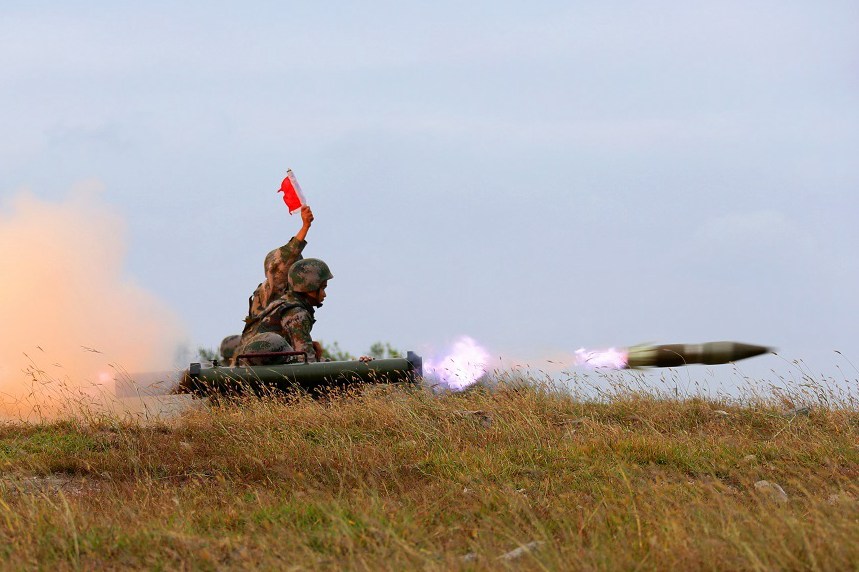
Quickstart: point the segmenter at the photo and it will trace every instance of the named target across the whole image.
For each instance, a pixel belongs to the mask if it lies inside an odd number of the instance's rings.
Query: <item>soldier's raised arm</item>
[[[293,238],[286,244],[269,252],[264,261],[264,268],[268,281],[272,282],[273,274],[277,273],[276,280],[277,284],[273,284],[276,290],[282,283],[284,287],[288,271],[294,263],[302,258],[302,252],[306,244],[306,237],[314,219],[313,213],[310,207],[306,205],[301,208],[302,226]]]
[[[294,238],[300,241],[305,241],[307,234],[314,219],[313,213],[309,205],[305,205],[301,207],[300,213],[302,222],[302,226],[296,234]]]

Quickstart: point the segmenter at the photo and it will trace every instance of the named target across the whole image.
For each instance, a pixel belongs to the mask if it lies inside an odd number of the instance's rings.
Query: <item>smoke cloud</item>
[[[57,396],[113,394],[113,378],[117,373],[163,369],[172,367],[176,350],[185,336],[178,317],[162,302],[134,282],[124,271],[125,225],[123,218],[99,199],[100,183],[92,182],[77,186],[64,200],[53,202],[40,199],[25,190],[0,204],[0,393],[0,401],[6,414],[12,411],[22,413],[22,404],[39,407],[41,413],[49,413]]]
[[[489,356],[488,352],[473,339],[467,336],[461,336],[444,355],[427,357],[423,362],[424,375],[437,381],[440,386],[451,391],[460,391],[476,383],[487,371]]]

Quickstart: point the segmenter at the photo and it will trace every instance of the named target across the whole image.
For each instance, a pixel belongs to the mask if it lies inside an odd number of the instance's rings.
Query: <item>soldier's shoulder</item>
[[[306,316],[312,318],[313,314],[304,304],[294,303],[296,304],[284,304],[284,314],[287,316],[295,316],[302,317]]]
[[[306,301],[298,295],[293,291],[290,290],[285,293],[279,298],[283,303],[291,305],[302,306],[306,306]]]
[[[297,311],[307,311],[307,306],[305,302],[295,296],[290,292],[288,292],[274,300],[269,304],[269,308],[282,314],[293,314]]]
[[[296,303],[294,304],[288,304],[284,306],[283,318],[287,322],[292,324],[307,323],[314,323],[314,319],[312,310],[308,309],[305,304]]]

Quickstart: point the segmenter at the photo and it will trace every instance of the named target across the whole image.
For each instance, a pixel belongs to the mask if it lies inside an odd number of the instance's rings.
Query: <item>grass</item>
[[[247,400],[194,409],[170,419],[140,421],[111,415],[76,417],[62,421],[0,425],[0,566],[13,569],[253,569],[602,570],[701,569],[705,570],[852,569],[859,560],[859,414],[854,409],[815,405],[808,414],[785,416],[784,397],[740,403],[725,399],[671,398],[669,393],[624,390],[589,401],[529,384],[508,384],[445,396],[403,387],[376,387],[352,395],[322,400]],[[784,502],[755,487],[760,479],[779,484],[789,496]],[[525,544],[532,548],[506,560],[499,557]]]

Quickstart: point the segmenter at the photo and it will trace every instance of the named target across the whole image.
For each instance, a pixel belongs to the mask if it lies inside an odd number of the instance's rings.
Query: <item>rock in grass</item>
[[[742,462],[748,464],[749,464],[753,463],[757,461],[757,456],[753,454],[749,454],[744,457],[743,456]]]
[[[783,417],[788,418],[793,418],[799,416],[810,416],[811,408],[807,406],[803,407],[799,407],[792,410],[786,412],[782,414]]]
[[[515,560],[525,555],[535,551],[545,543],[538,541],[533,541],[526,544],[499,556],[497,559],[509,561]]]
[[[788,496],[780,485],[765,480],[761,480],[753,484],[755,489],[768,497],[775,502],[782,504],[788,502]]]
[[[492,416],[485,411],[481,410],[461,410],[454,413],[461,417],[470,417],[478,420],[480,424],[484,427],[489,428],[492,424]]]
[[[840,493],[833,493],[828,497],[827,501],[830,505],[839,506],[852,506],[856,505],[856,499],[849,493],[844,492]]]

